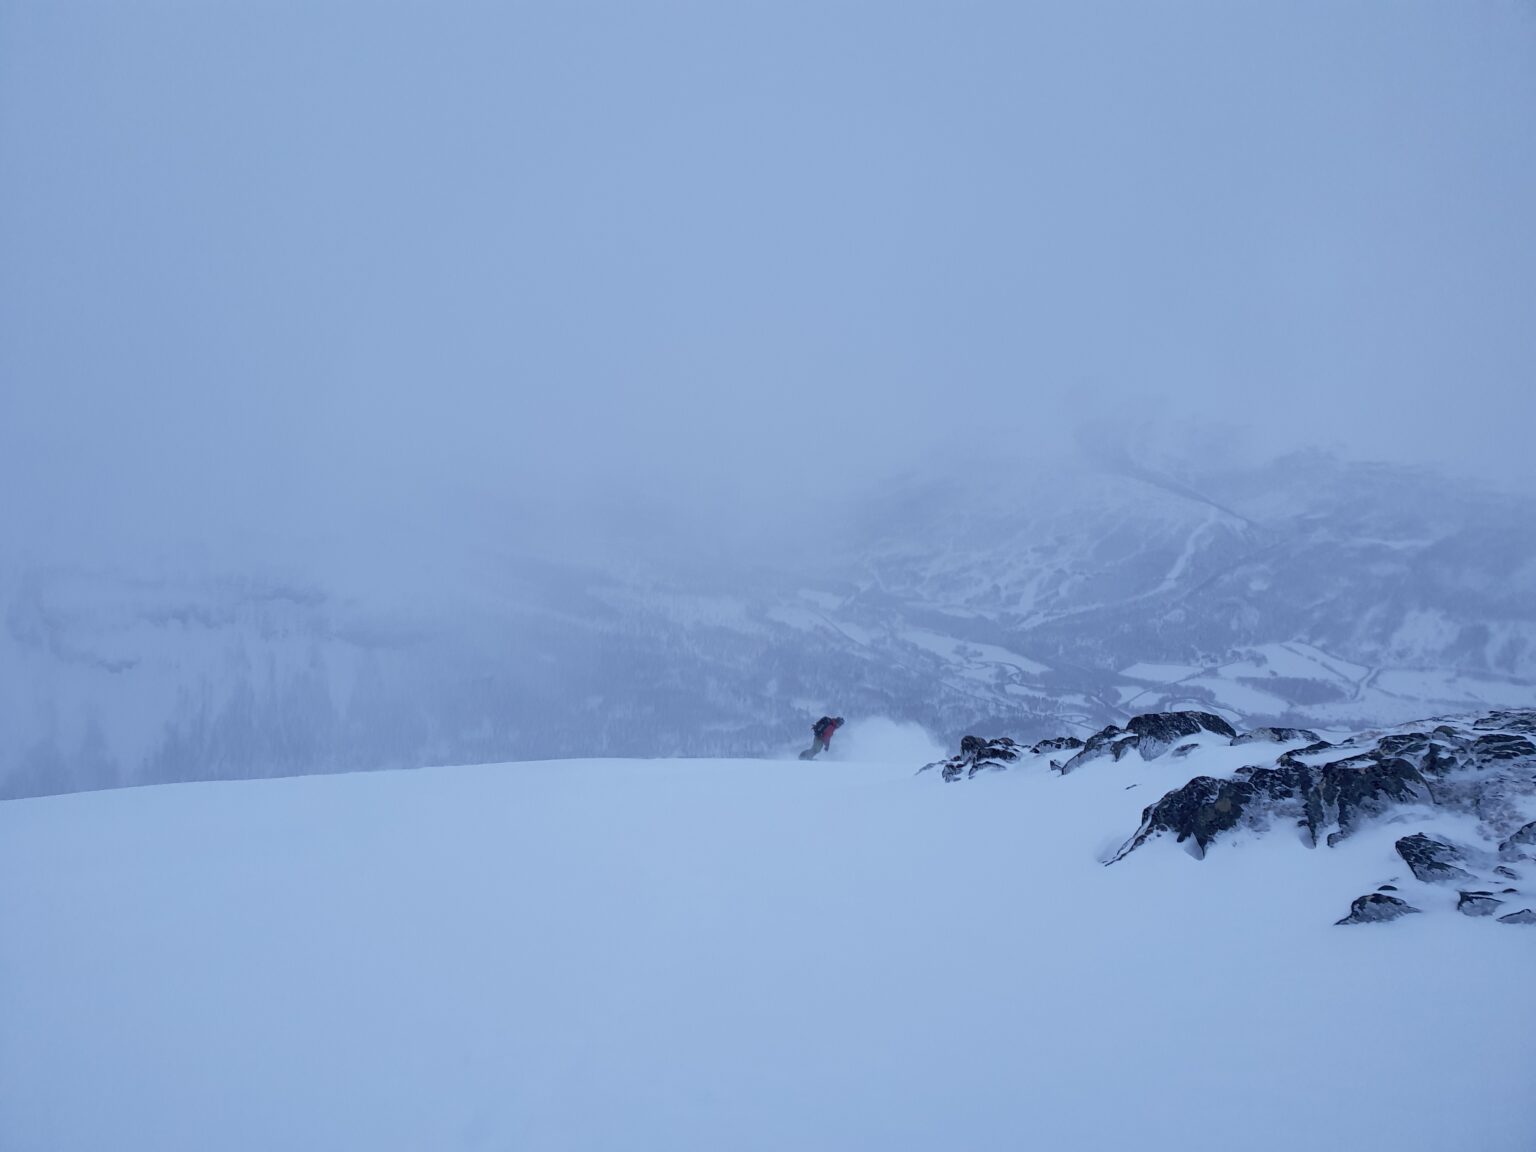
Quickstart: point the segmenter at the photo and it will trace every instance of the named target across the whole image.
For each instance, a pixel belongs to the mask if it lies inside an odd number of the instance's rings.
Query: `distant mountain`
[[[1486,493],[1416,469],[1346,463],[1316,452],[1251,467],[1147,466],[1121,452],[1090,468],[1015,464],[981,443],[967,446],[825,526],[809,516],[802,550],[761,558],[668,551],[647,559],[627,540],[623,563],[502,557],[405,603],[378,601],[303,577],[244,574],[155,578],[121,572],[35,569],[0,576],[0,795],[24,795],[173,780],[277,775],[437,763],[606,755],[780,755],[806,742],[809,722],[823,711],[917,721],[948,742],[969,730],[1029,737],[1091,731],[1139,712],[1198,707],[1253,727],[1264,723],[1347,731],[1452,711],[1530,705],[1536,686],[1536,501]]]
[[[958,485],[939,497],[892,498],[845,566],[859,574],[859,593],[843,610],[897,642],[903,625],[1021,653],[1047,669],[1017,679],[1060,701],[1076,696],[1114,711],[1203,704],[1249,720],[1352,728],[1475,703],[1515,705],[1531,701],[1536,672],[1536,550],[1536,501],[1483,493],[1414,469],[1348,464],[1315,452],[1286,458],[1261,468],[1176,476],[1123,466],[1094,475],[1008,477],[967,497]],[[973,673],[1000,663],[975,654],[967,663]]]

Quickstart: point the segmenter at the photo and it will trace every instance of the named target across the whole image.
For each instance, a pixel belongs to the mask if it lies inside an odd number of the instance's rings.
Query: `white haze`
[[[1528,5],[866,5],[74,4],[0,6],[0,557],[147,564],[291,564],[366,579],[431,583],[441,558],[589,540],[616,559],[631,536],[672,554],[787,530],[891,473],[994,444],[1034,458],[1109,418],[1136,430],[1223,427],[1222,444],[1335,445],[1350,455],[1429,463],[1509,488],[1536,489],[1530,454],[1536,299],[1536,17]]]

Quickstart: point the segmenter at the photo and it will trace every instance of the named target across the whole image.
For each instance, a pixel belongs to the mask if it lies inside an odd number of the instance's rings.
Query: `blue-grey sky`
[[[796,509],[929,451],[1014,430],[1046,443],[1106,414],[1208,419],[1272,448],[1336,442],[1363,456],[1426,461],[1503,484],[1536,490],[1536,6],[1526,2],[1234,3],[104,3],[0,1],[0,473],[12,538],[72,535],[109,543],[212,524],[283,548],[409,507],[428,519],[470,491],[577,510],[638,496],[721,504],[739,495]]]

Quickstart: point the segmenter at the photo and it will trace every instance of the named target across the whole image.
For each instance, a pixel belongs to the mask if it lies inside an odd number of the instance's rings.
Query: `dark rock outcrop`
[[[1138,751],[1144,760],[1155,759],[1179,742],[1203,732],[1212,732],[1232,740],[1238,735],[1227,721],[1213,714],[1193,711],[1139,715],[1129,720],[1124,728],[1112,725],[1089,737],[1079,752],[1059,768],[1064,775],[1089,762],[1107,756],[1116,761],[1132,751]]]
[[[1395,848],[1419,882],[1456,886],[1458,910],[1467,917],[1495,918],[1502,923],[1536,924],[1531,908],[1501,914],[1529,899],[1504,883],[1522,877],[1513,865],[1536,856],[1536,710],[1489,712],[1478,718],[1407,725],[1395,730],[1367,732],[1334,744],[1305,729],[1273,726],[1238,735],[1219,715],[1193,711],[1145,714],[1095,733],[1085,741],[1070,736],[1040,741],[1027,751],[1045,760],[1047,753],[1074,752],[1064,765],[1051,759],[1051,768],[1064,774],[1098,759],[1120,760],[1134,752],[1145,760],[1193,756],[1191,763],[1231,764],[1220,756],[1203,760],[1199,750],[1216,742],[1245,747],[1254,761],[1225,775],[1197,775],[1142,809],[1139,829],[1105,862],[1113,863],[1166,832],[1199,859],[1215,841],[1241,827],[1262,834],[1276,828],[1293,829],[1306,844],[1332,846],[1378,818],[1419,819],[1416,808],[1456,814],[1469,839],[1464,845],[1423,831],[1396,839]],[[948,782],[1017,763],[1027,754],[1011,740],[965,737],[959,755],[929,766]],[[1400,899],[1395,876],[1355,902],[1341,924],[1378,922],[1421,911]]]
[[[1393,759],[1382,764],[1367,760],[1330,765],[1248,769],[1238,780],[1199,776],[1144,810],[1140,829],[1111,859],[1115,861],[1162,832],[1173,832],[1178,843],[1191,842],[1191,852],[1199,858],[1218,835],[1243,823],[1264,827],[1277,818],[1291,817],[1314,845],[1325,836],[1330,846],[1354,831],[1363,821],[1400,804],[1430,801],[1427,783],[1407,761]]]
[[[1422,911],[1395,897],[1376,892],[1356,898],[1352,903],[1349,914],[1334,923],[1340,925],[1387,922],[1408,914],[1418,913]]]
[[[1476,917],[1484,917],[1492,915],[1505,903],[1486,891],[1461,891],[1459,895],[1457,910],[1465,915]]]
[[[1378,739],[1374,747],[1362,750],[1359,754],[1374,759],[1390,757],[1408,759],[1426,776],[1442,777],[1465,766],[1467,761],[1463,746],[1468,742],[1456,738],[1411,732],[1384,736]]]
[[[969,735],[962,738],[960,752],[957,756],[922,766],[919,773],[937,767],[944,782],[950,782],[962,778],[969,778],[984,770],[1000,770],[1017,761],[1024,751],[1020,745],[1006,737],[987,739]]]
[[[1522,736],[1505,733],[1480,736],[1473,744],[1473,752],[1480,761],[1524,759],[1536,758],[1536,746],[1528,739]]]
[[[1030,750],[1032,754],[1040,755],[1047,752],[1079,749],[1083,747],[1085,741],[1073,736],[1067,736],[1048,739],[1037,742]]]
[[[1394,847],[1419,880],[1431,883],[1463,882],[1475,879],[1472,873],[1458,865],[1466,859],[1463,850],[1445,841],[1419,833],[1399,839]]]
[[[1052,767],[1064,775],[1089,762],[1107,756],[1113,761],[1117,761],[1136,747],[1136,738],[1117,726],[1111,725],[1090,737],[1076,754],[1063,763],[1052,762]]]
[[[1236,739],[1238,733],[1226,720],[1211,713],[1192,711],[1147,714],[1134,717],[1126,724],[1126,729],[1138,738],[1138,748],[1145,759],[1154,759],[1169,747],[1187,737],[1196,735],[1203,731],[1213,732],[1231,739]]]
[[[1532,821],[1520,828],[1499,844],[1498,853],[1501,859],[1512,862],[1525,858],[1536,858],[1536,821]]]
[[[1199,857],[1218,835],[1242,824],[1262,830],[1291,820],[1313,845],[1324,839],[1330,846],[1349,835],[1363,820],[1409,804],[1443,808],[1475,816],[1483,829],[1508,834],[1498,847],[1503,860],[1536,859],[1536,822],[1528,822],[1531,797],[1536,795],[1536,746],[1522,734],[1527,730],[1536,736],[1536,713],[1490,713],[1477,722],[1363,735],[1336,746],[1322,740],[1281,754],[1271,767],[1248,766],[1237,770],[1231,778],[1196,777],[1143,811],[1141,827],[1112,859],[1116,860],[1160,833],[1169,831]],[[1478,880],[1475,873],[1493,864],[1492,852],[1478,852],[1476,866],[1458,849],[1427,837],[1406,837],[1398,846],[1420,879],[1464,884]],[[1099,735],[1099,753],[1124,754],[1124,741],[1141,739],[1128,732],[1108,731]],[[1303,730],[1275,728],[1264,734],[1303,740],[1313,735]],[[1256,744],[1261,740],[1242,738],[1233,743]]]
[[[1280,766],[1293,767],[1306,767],[1306,761],[1302,757],[1322,752],[1326,752],[1334,747],[1330,742],[1320,740],[1307,746],[1282,753],[1277,762]]]
[[[1490,712],[1475,722],[1474,727],[1480,730],[1499,730],[1524,733],[1536,738],[1536,709],[1525,710],[1503,710]]]
[[[1191,853],[1202,858],[1207,846],[1221,833],[1237,826],[1257,794],[1250,782],[1202,776],[1191,780],[1144,810],[1141,829],[1110,859],[1111,864],[1163,831],[1174,832],[1177,843],[1192,841]]]
[[[1321,741],[1317,734],[1309,730],[1294,728],[1265,726],[1237,735],[1232,741],[1233,746],[1254,743],[1288,743],[1300,740],[1307,740],[1315,747],[1319,746],[1326,747],[1326,743]]]

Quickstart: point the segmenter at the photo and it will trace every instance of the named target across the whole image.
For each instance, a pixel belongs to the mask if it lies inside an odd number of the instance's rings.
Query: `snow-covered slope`
[[[894,728],[851,725],[833,761],[571,761],[143,788],[0,803],[0,1146],[11,1152],[501,1149],[776,1149],[1345,1150],[1528,1152],[1536,1123],[1530,1071],[1536,1067],[1536,929],[1447,914],[1348,928],[1330,923],[1361,892],[1400,869],[1391,823],[1368,827],[1331,849],[1307,851],[1292,837],[1237,837],[1198,861],[1163,837],[1107,869],[1099,861],[1137,827],[1143,807],[1199,771],[1230,773],[1251,750],[1216,739],[1180,756],[1100,758],[1064,776],[1043,769],[982,774],[961,788],[912,771],[932,751]]]

